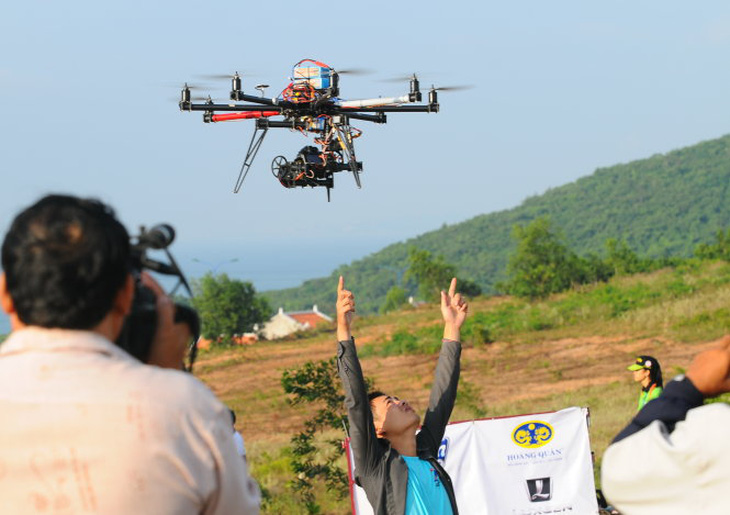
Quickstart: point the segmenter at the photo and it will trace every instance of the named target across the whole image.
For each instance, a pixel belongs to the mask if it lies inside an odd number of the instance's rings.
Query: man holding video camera
[[[2,245],[2,274],[0,278],[0,304],[10,317],[13,332],[0,347],[0,411],[4,418],[0,428],[0,503],[3,513],[97,513],[112,514],[149,513],[257,514],[261,494],[235,451],[228,410],[201,381],[180,370],[184,343],[172,318],[176,307],[153,280],[144,273],[141,281],[156,294],[157,322],[149,360],[158,366],[143,364],[114,343],[133,304],[135,285],[130,269],[130,237],[109,207],[97,201],[51,194],[23,211],[14,220]]]

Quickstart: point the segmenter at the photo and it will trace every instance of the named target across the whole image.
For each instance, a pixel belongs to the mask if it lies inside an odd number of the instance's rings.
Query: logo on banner
[[[450,441],[449,437],[444,437],[438,449],[437,455],[437,459],[443,467],[445,462],[448,452]]]
[[[512,441],[520,447],[530,449],[542,447],[552,440],[554,433],[552,426],[546,422],[538,421],[529,421],[517,426],[512,433]]]
[[[551,485],[551,477],[544,477],[546,478],[530,479],[526,480],[530,502],[543,502],[548,501],[552,498]]]

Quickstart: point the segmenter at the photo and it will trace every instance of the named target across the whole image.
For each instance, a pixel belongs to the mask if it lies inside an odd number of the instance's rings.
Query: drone
[[[263,96],[268,84],[255,85],[261,96],[247,94],[242,91],[242,78],[237,71],[231,78],[230,103],[216,103],[209,97],[201,103],[195,103],[191,94],[192,87],[186,83],[182,89],[179,107],[181,111],[202,111],[205,124],[255,118],[255,127],[233,191],[238,194],[269,129],[284,128],[313,136],[314,145],[307,145],[300,150],[292,161],[280,155],[273,158],[271,172],[285,188],[325,187],[329,201],[335,173],[346,171],[353,174],[357,187],[361,189],[362,162],[356,159],[354,140],[362,135],[362,131],[349,124],[353,120],[382,124],[387,122],[386,112],[420,112],[435,113],[439,111],[437,91],[454,88],[431,88],[428,92],[428,103],[423,104],[419,81],[415,74],[410,79],[410,92],[396,97],[345,100],[339,97],[339,76],[348,70],[338,72],[330,66],[312,59],[303,59],[294,65],[290,82],[276,98]]]

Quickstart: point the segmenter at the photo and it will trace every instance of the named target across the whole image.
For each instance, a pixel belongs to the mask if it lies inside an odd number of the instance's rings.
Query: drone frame
[[[361,188],[360,174],[362,170],[362,163],[357,161],[353,140],[360,135],[360,131],[350,125],[350,120],[357,120],[380,124],[388,123],[386,113],[411,112],[435,113],[439,111],[436,87],[428,91],[428,103],[420,104],[422,97],[419,82],[415,74],[410,78],[410,93],[397,97],[350,100],[339,99],[339,72],[323,63],[309,59],[304,59],[295,64],[292,82],[287,86],[279,97],[271,98],[262,96],[266,85],[255,86],[263,93],[261,97],[243,93],[241,76],[236,72],[231,79],[230,104],[214,103],[209,96],[206,102],[193,103],[190,88],[186,83],[182,89],[179,107],[181,111],[202,111],[204,123],[213,123],[249,119],[255,119],[255,127],[233,191],[238,194],[270,128],[282,128],[324,135],[314,141],[322,148],[323,164],[314,165],[329,177],[339,171],[348,170],[352,172],[357,186]],[[326,186],[328,199],[333,180],[308,182],[304,181],[286,182],[279,180],[287,188],[298,186]],[[313,76],[313,70],[326,71],[320,76]],[[328,145],[336,139],[335,150],[328,149]],[[274,116],[284,116],[284,120],[270,120]],[[328,163],[328,159],[343,160],[337,163]],[[299,66],[311,62],[314,66]]]

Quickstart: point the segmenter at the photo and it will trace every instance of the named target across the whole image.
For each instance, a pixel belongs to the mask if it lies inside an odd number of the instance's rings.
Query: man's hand
[[[191,336],[186,324],[180,323],[175,325],[174,320],[175,305],[161,287],[147,272],[142,272],[141,277],[141,283],[155,294],[157,315],[155,335],[151,347],[150,354],[147,364],[156,365],[163,368],[182,369],[187,349]]]
[[[690,379],[696,388],[706,397],[712,397],[723,393],[730,392],[730,334],[721,339],[717,348],[707,350],[697,355],[694,359],[686,373],[686,377]]]
[[[338,284],[336,309],[337,315],[337,333],[338,341],[345,341],[351,339],[351,323],[355,309],[355,304],[354,295],[351,291],[344,289],[344,278],[340,275]]]
[[[468,305],[466,302],[456,290],[457,278],[452,278],[448,293],[441,291],[441,310],[445,325],[444,332],[444,339],[460,341],[460,329],[466,318],[468,311]]]

